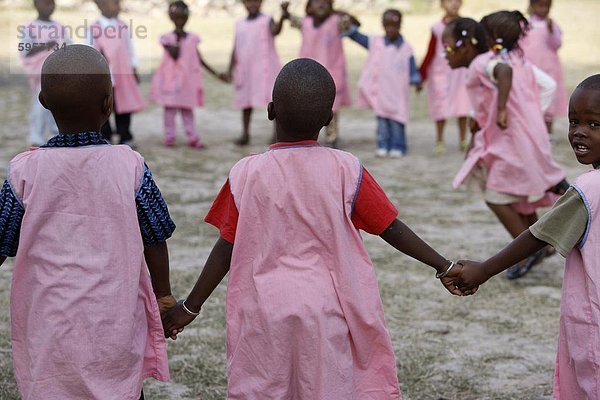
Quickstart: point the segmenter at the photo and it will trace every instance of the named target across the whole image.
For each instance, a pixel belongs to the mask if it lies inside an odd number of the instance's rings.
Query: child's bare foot
[[[241,137],[235,140],[234,143],[239,146],[244,146],[248,145],[250,141],[249,136],[241,136]]]

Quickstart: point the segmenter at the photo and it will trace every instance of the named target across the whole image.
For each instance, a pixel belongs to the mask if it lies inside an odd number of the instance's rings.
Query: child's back
[[[83,398],[108,398],[120,393],[122,398],[138,399],[141,390],[140,383],[148,375],[167,382],[169,375],[160,319],[144,258],[144,247],[137,219],[135,195],[144,172],[143,159],[127,146],[94,145],[86,136],[79,143],[90,147],[76,147],[58,136],[47,147],[21,154],[11,162],[9,179],[15,193],[22,202],[24,210],[12,285],[11,304],[12,343],[16,376],[25,399],[70,398],[77,392]],[[145,357],[155,359],[152,363],[144,362]]]
[[[168,258],[165,241],[175,229],[165,204],[142,157],[127,146],[110,146],[99,133],[100,127],[110,113],[112,101],[111,81],[107,63],[97,51],[88,46],[76,45],[54,52],[45,62],[42,72],[40,101],[53,113],[61,133],[39,149],[20,154],[9,163],[8,176],[0,196],[0,266],[8,256],[16,256],[11,293],[12,342],[15,375],[23,399],[139,399],[144,378],[151,377],[164,381],[169,379],[165,341],[156,297],[169,297]]]
[[[258,395],[265,386],[263,379],[271,380],[274,374],[284,377],[278,386],[272,387],[271,398],[284,398],[290,389],[299,398],[343,399],[366,398],[388,399],[398,395],[394,355],[386,328],[376,278],[361,238],[351,219],[362,172],[361,162],[351,154],[325,148],[311,143],[273,148],[265,153],[243,159],[231,170],[229,183],[239,214],[227,294],[229,369],[236,378],[230,382],[229,395],[235,397],[244,393]],[[258,364],[261,373],[242,374]],[[256,390],[250,385],[256,381]]]

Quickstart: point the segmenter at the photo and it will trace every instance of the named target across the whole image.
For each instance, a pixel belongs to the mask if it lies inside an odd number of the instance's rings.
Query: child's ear
[[[109,119],[108,118],[112,112],[113,104],[113,94],[111,93],[110,95],[106,95],[103,101],[102,108],[101,110],[105,117],[105,119]]]
[[[45,109],[48,109],[47,103],[46,105],[43,95],[43,94],[41,91],[38,96],[38,99],[39,101]]]
[[[330,111],[330,114],[326,122],[323,126],[328,126],[331,122],[334,116],[334,115],[333,111]]]
[[[275,119],[276,115],[275,116],[274,103],[272,102],[270,102],[267,107],[268,120],[272,121]]]

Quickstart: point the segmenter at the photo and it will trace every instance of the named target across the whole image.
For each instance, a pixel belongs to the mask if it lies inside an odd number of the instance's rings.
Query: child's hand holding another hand
[[[184,327],[193,321],[199,314],[199,312],[193,312],[186,307],[183,300],[180,300],[176,305],[167,312],[162,318],[163,328],[165,332],[165,337],[169,337],[174,340],[176,339],[177,335],[182,332]]]
[[[159,308],[159,309],[161,316],[162,316],[177,304],[177,302],[176,298],[171,295],[166,295],[168,296],[158,297],[156,298]]]
[[[489,279],[490,276],[484,267],[482,263],[468,260],[461,260],[457,262],[460,265],[459,276],[455,281],[456,286],[458,287],[460,291],[466,294],[468,293],[473,294],[477,291],[478,287]]]

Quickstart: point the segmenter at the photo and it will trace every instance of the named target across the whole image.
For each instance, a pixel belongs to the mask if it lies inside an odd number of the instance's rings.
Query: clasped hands
[[[465,296],[472,295],[476,293],[480,285],[487,281],[490,277],[482,263],[466,260],[458,260],[454,267],[449,270],[447,274],[440,278],[442,284],[451,294],[459,296]]]

